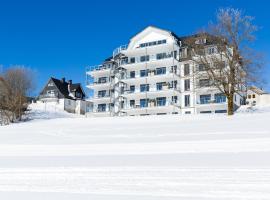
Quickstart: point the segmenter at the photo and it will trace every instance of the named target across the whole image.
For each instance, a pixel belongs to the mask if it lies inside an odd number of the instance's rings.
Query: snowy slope
[[[92,199],[104,200],[149,199],[175,200],[182,199],[188,200],[239,199],[270,199],[270,112],[264,108],[260,108],[260,112],[255,111],[250,112],[244,108],[231,118],[224,115],[166,116],[133,117],[115,118],[90,118],[78,117],[65,113],[63,117],[53,112],[42,119],[35,119],[28,122],[0,128],[0,199],[32,200],[55,199],[81,200]],[[45,110],[39,109],[43,116]]]

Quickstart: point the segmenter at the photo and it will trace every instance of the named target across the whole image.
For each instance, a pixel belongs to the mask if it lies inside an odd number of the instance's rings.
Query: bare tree
[[[3,73],[3,75],[2,84],[5,91],[2,96],[3,101],[1,101],[0,108],[3,111],[8,114],[9,119],[12,123],[16,120],[21,120],[23,115],[27,109],[27,97],[30,93],[34,87],[34,75],[33,71],[29,69],[22,66],[13,66],[15,67],[11,67]]]
[[[195,64],[201,66],[195,73],[197,77],[203,77],[209,80],[209,85],[219,89],[226,97],[228,101],[228,115],[233,115],[234,111],[234,96],[236,93],[241,94],[245,88],[248,82],[253,82],[259,79],[257,75],[261,68],[262,64],[260,63],[256,53],[250,48],[250,44],[255,38],[254,33],[258,30],[257,26],[253,25],[253,17],[245,15],[241,10],[231,8],[219,9],[217,15],[216,23],[210,23],[209,27],[205,30],[200,32],[193,37],[189,38],[185,41],[190,48],[190,55]]]

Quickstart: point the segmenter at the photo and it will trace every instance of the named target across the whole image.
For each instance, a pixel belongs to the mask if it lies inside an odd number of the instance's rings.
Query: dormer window
[[[167,42],[165,38],[164,40],[153,41],[145,43],[140,44],[139,47],[139,48],[143,48],[149,46],[153,46],[157,45],[164,44]]]
[[[206,42],[206,38],[199,38],[201,39],[197,39],[195,42],[195,44],[205,44]]]

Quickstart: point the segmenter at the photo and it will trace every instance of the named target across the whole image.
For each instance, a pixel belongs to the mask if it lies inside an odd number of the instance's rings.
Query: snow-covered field
[[[161,200],[216,200],[241,200],[270,200],[270,109],[263,109],[259,108],[254,111],[247,111],[246,107],[232,117],[221,115],[160,116],[138,117],[108,118],[89,118],[79,117],[46,107],[46,113],[44,107],[35,105],[31,115],[32,121],[0,127],[0,199],[7,200],[42,200],[46,199],[59,200],[128,200],[140,199]]]

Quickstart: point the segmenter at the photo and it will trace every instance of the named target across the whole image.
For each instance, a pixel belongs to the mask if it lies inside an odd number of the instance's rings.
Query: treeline
[[[33,91],[34,87],[34,73],[31,69],[21,66],[15,66],[9,68],[0,74],[0,125],[21,121],[27,110],[28,104],[28,95]]]

